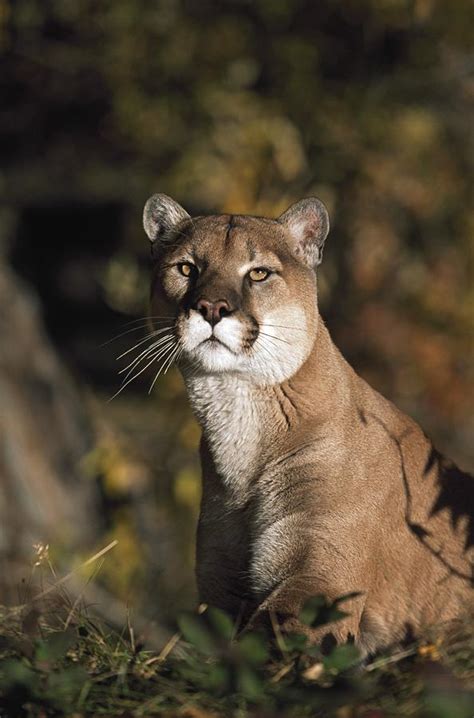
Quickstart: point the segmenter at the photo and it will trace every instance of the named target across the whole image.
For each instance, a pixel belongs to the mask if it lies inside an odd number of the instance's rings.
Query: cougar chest
[[[255,386],[249,382],[234,376],[219,375],[190,378],[186,380],[187,387],[192,407],[202,427],[212,455],[217,472],[228,486],[243,487],[258,468],[262,434],[262,402]]]

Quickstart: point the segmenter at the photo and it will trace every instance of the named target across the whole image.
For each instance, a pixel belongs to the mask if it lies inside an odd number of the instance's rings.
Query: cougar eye
[[[182,275],[189,278],[191,276],[198,271],[196,266],[193,264],[189,262],[184,262],[177,265],[178,269]]]
[[[248,275],[252,281],[257,282],[264,281],[270,275],[270,271],[264,268],[255,268],[250,270]]]

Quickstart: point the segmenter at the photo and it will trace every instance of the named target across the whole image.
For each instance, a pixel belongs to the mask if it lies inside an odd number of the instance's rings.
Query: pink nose
[[[196,308],[204,318],[207,321],[213,326],[219,322],[223,317],[228,316],[231,312],[228,302],[224,300],[220,300],[213,302],[207,300],[201,297],[196,304]]]

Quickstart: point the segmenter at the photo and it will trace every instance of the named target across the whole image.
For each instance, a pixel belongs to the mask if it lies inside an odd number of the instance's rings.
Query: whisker
[[[173,348],[170,354],[166,357],[158,371],[155,376],[151,385],[147,394],[151,394],[154,386],[158,378],[162,373],[166,374],[173,362],[178,360],[185,349],[178,345]]]
[[[119,389],[109,400],[109,402],[115,398],[133,381],[139,376],[157,359],[154,355],[151,360],[141,369],[129,379],[124,383],[123,383]]]
[[[275,351],[279,351],[279,347],[271,340],[267,338],[265,338],[263,345],[264,347],[265,345],[267,349],[273,362],[275,361]]]
[[[173,348],[174,343],[175,345],[175,340],[173,337],[170,341],[160,347],[159,348],[154,355],[154,357],[157,361],[161,359],[166,355],[167,355],[169,350]]]
[[[263,323],[261,326],[265,328],[281,328],[293,331],[299,331],[304,332],[308,331],[304,328],[298,327],[292,327],[283,325],[279,325]]]
[[[123,328],[124,327],[143,321],[153,320],[157,320],[174,319],[174,317],[170,315],[149,315],[141,317],[129,321],[123,324]]]
[[[174,327],[169,326],[155,331],[151,333],[142,339],[133,346],[124,352],[120,355],[116,357],[116,361],[120,359],[127,354],[137,348],[150,339],[166,331],[170,330]]]
[[[148,324],[143,324],[143,325],[132,328],[120,333],[120,334],[116,335],[110,339],[100,345],[100,348],[104,347],[129,333],[142,330],[149,326]]]
[[[129,374],[133,371],[134,367],[136,367],[140,364],[149,356],[153,353],[155,353],[155,357],[161,350],[167,349],[168,345],[173,343],[176,341],[174,337],[170,336],[166,336],[153,343],[153,345],[144,350],[140,355],[130,363],[128,367],[126,367],[118,373],[121,374],[130,367]],[[125,380],[128,377],[124,377]]]
[[[275,357],[275,352],[278,352],[280,349],[278,345],[271,340],[270,340],[262,335],[260,338],[260,342],[258,343],[258,347],[262,346],[262,347],[266,345],[273,353],[272,355],[274,359]]]
[[[173,322],[176,320],[176,316],[151,316],[147,318],[153,322],[157,322],[162,323],[163,321],[172,320]]]
[[[160,373],[159,369],[155,376],[150,387],[148,391],[148,395],[150,395],[152,392],[154,386],[160,374]]]
[[[148,322],[144,324],[127,330],[117,335],[100,345],[100,347],[103,347],[130,333],[138,331],[145,329],[150,326]]]
[[[260,348],[264,350],[273,361],[273,355],[268,347],[266,347],[264,341],[262,341],[261,343],[260,341],[259,348]]]
[[[158,370],[148,392],[150,394],[156,382],[156,381],[163,371],[163,369],[168,360],[171,358],[171,363],[175,355],[175,351],[179,350],[179,346],[177,347],[171,346],[173,347],[169,347],[163,360],[161,365]]]
[[[163,374],[166,374],[169,369],[176,359],[182,348],[178,345],[175,352],[171,355],[171,357],[163,370]]]
[[[266,360],[266,356],[260,354],[255,357],[257,364],[257,368],[265,375],[268,371],[268,360]],[[268,348],[262,344],[260,346],[268,355],[271,364],[272,360],[273,362],[274,356]]]
[[[118,339],[126,334],[146,328],[150,325],[150,321],[156,321],[161,323],[167,320],[173,320],[174,322],[175,317],[171,316],[152,316],[136,319],[126,323],[122,326],[129,326],[130,324],[134,324],[142,322],[139,326],[130,328],[122,332],[103,343],[99,347],[103,347]]]
[[[164,346],[171,342],[175,340],[171,337],[167,336],[168,337],[163,337],[159,340],[153,343],[153,345],[149,347],[144,350],[126,367],[119,371],[119,375],[128,370],[130,371],[124,378],[124,382],[128,376],[132,373],[134,368],[147,358],[152,352],[160,350],[164,348]]]
[[[283,342],[290,345],[292,344],[288,341],[280,337],[270,334],[260,331],[259,330],[259,335],[260,335],[271,338],[275,340]]]

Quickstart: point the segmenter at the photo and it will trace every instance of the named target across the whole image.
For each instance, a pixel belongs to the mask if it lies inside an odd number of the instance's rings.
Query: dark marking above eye
[[[225,245],[227,245],[230,239],[230,235],[232,230],[235,226],[235,219],[234,215],[229,215],[229,219],[228,223],[225,237],[224,241]]]

